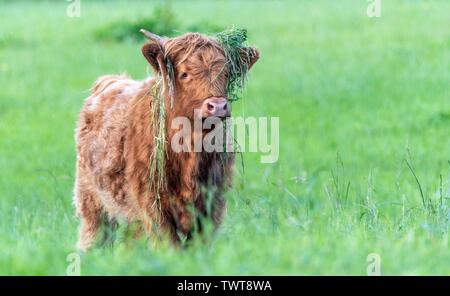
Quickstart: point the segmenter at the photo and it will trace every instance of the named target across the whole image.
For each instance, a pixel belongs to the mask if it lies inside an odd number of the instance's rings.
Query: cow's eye
[[[188,73],[184,72],[183,71],[180,75],[180,79],[186,79],[188,77]]]

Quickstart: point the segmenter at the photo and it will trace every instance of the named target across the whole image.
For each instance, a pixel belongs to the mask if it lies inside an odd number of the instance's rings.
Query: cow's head
[[[174,38],[165,38],[146,31],[140,30],[150,39],[142,48],[143,54],[153,68],[163,79],[167,91],[170,87],[171,82],[173,86],[173,106],[172,115],[193,118],[195,109],[199,109],[203,118],[212,116],[224,118],[230,116],[230,105],[227,96],[227,88],[230,72],[230,66],[223,49],[216,39],[197,33],[188,33],[182,36]],[[258,51],[252,47],[242,49],[242,60],[245,64],[245,69],[249,70],[258,59],[259,55]]]

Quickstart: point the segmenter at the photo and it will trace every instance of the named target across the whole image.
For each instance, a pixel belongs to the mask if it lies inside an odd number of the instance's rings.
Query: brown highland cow
[[[155,77],[142,81],[135,81],[124,75],[113,75],[100,77],[93,86],[91,95],[87,98],[80,114],[76,134],[77,157],[74,199],[77,216],[81,219],[78,247],[84,251],[91,246],[102,223],[113,225],[119,220],[138,225],[137,233],[144,231],[149,235],[159,237],[158,233],[167,233],[176,245],[184,238],[190,238],[194,229],[201,229],[202,218],[211,219],[215,226],[219,224],[225,206],[224,193],[230,185],[234,160],[233,153],[224,157],[218,152],[175,152],[170,148],[171,138],[177,130],[171,129],[170,121],[179,115],[194,120],[194,109],[200,109],[202,118],[213,116],[222,118],[230,116],[230,108],[227,94],[230,66],[223,48],[217,39],[196,33],[190,33],[174,38],[166,38],[144,31],[149,40],[142,48],[142,53],[156,73]],[[248,47],[246,53],[247,70],[259,59],[259,52],[254,48]],[[163,124],[159,126],[154,113],[158,90],[163,101],[157,106],[162,106]],[[155,146],[160,141],[166,143],[161,159],[156,158]],[[162,163],[164,167],[153,171],[149,168],[152,161]],[[158,138],[158,127],[164,129],[164,139]],[[192,134],[192,139],[203,137],[208,131],[203,130],[200,135]],[[208,199],[213,191],[212,201]]]

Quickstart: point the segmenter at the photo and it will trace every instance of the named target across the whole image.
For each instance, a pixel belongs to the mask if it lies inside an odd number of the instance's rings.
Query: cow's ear
[[[249,47],[244,51],[242,53],[243,57],[242,55],[243,60],[247,62],[247,68],[249,71],[252,67],[258,60],[260,56],[259,51],[254,47]]]
[[[161,72],[161,70],[158,62],[159,58],[163,56],[163,53],[161,48],[160,45],[150,41],[145,44],[142,48],[142,52],[144,56],[152,67],[156,73]]]
[[[161,73],[166,69],[162,69],[162,62],[164,59],[164,47],[165,39],[157,35],[147,31],[143,29],[140,30],[149,40],[141,49],[144,56],[155,71],[157,73]]]

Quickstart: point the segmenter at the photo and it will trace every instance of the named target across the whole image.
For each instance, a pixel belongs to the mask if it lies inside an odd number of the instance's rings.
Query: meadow
[[[258,47],[262,56],[252,70],[245,96],[233,105],[234,114],[240,116],[268,116],[280,118],[280,153],[278,162],[271,164],[259,163],[259,153],[243,153],[244,169],[238,165],[232,191],[227,193],[228,211],[222,227],[207,243],[197,240],[189,248],[178,250],[165,243],[152,250],[146,240],[122,241],[81,254],[81,275],[131,274],[148,275],[276,274],[281,275],[366,275],[368,254],[379,254],[382,275],[450,275],[450,103],[450,2],[442,0],[423,1],[383,0],[381,18],[369,18],[366,14],[367,0],[303,1],[170,1],[181,31],[206,23],[221,27],[233,25],[248,29],[249,43]],[[0,1],[0,275],[65,275],[68,264],[67,256],[75,251],[78,224],[72,202],[75,161],[74,130],[78,113],[94,80],[102,74],[126,72],[134,78],[142,79],[152,74],[140,51],[142,40],[102,40],[97,33],[115,22],[134,21],[152,14],[158,1],[81,1],[81,17],[68,18],[66,1]]]

